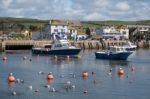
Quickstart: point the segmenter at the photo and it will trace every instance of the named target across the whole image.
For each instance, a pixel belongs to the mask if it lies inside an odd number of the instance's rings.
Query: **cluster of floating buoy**
[[[19,79],[15,79],[17,78],[12,74],[14,73],[10,73],[7,79],[9,83],[10,82],[21,82],[23,81]],[[83,73],[82,71],[82,77],[85,78],[90,78],[88,77],[93,75],[93,77],[96,76],[96,72],[92,71],[89,75],[89,72],[88,71],[84,71]],[[67,91],[71,89],[75,89],[77,87],[69,81],[68,80],[65,84],[65,88]],[[54,76],[52,72],[50,72],[46,75],[46,79],[49,81],[53,81],[54,80]],[[52,88],[50,84],[48,84],[44,86],[45,88],[49,89],[49,92],[58,92],[58,90],[56,90],[53,86]],[[123,68],[118,68],[117,73],[119,76],[125,75],[125,72]],[[88,92],[89,91],[86,90],[82,91],[82,93],[87,94]],[[43,71],[41,71],[37,73],[40,74],[42,75],[45,74]],[[30,86],[27,87],[31,90],[33,89],[32,85],[31,84]],[[12,95],[16,96],[14,95],[18,94],[14,91],[12,93]],[[75,74],[71,73],[70,75],[75,78]],[[60,78],[64,78],[66,76],[62,75],[61,74]],[[34,92],[39,92],[39,90],[37,89],[35,89]],[[95,80],[92,82],[95,84],[98,82]],[[131,67],[131,71],[134,71],[134,69],[135,68]],[[111,70],[110,68],[109,73],[112,73],[112,69]],[[81,78],[81,73],[80,76]]]

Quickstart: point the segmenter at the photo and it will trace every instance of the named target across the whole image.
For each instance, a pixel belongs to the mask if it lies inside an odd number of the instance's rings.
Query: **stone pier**
[[[6,50],[10,50],[9,49],[13,50],[13,48],[17,48],[17,50],[18,50],[24,47],[28,48],[32,48],[34,46],[38,47],[42,47],[46,44],[52,44],[53,42],[49,40],[39,40],[41,41],[33,40],[6,40],[4,41],[0,41],[0,52],[2,52]]]

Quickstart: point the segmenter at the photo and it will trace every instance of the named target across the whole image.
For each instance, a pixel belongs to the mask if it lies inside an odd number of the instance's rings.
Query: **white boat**
[[[74,47],[76,46],[71,46],[71,44],[66,40],[56,40],[55,42],[54,40],[54,44],[50,47],[52,48],[49,47],[45,48],[47,47],[43,48],[33,48],[32,51],[33,54],[41,54],[56,55],[78,55],[80,53],[81,49],[79,48]]]

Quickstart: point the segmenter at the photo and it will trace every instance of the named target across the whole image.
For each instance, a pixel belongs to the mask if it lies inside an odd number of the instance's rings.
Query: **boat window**
[[[116,52],[116,48],[110,48],[111,53],[112,52]]]
[[[120,51],[119,47],[118,49],[117,47],[117,51]]]
[[[68,46],[68,44],[66,43],[64,44],[61,45],[63,46]]]
[[[54,46],[56,47],[62,47],[62,45],[61,44],[57,44],[57,45]]]
[[[119,49],[122,51],[125,49],[121,48]]]

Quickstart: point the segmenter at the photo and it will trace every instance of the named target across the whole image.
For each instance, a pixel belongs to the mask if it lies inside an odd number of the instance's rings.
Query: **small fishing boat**
[[[95,52],[95,55],[97,59],[102,59],[117,60],[126,60],[129,56],[130,55],[134,52],[133,51],[129,51],[124,48],[126,47],[120,46],[111,46],[109,50],[105,51],[101,51]]]
[[[51,46],[46,45],[44,48],[32,48],[32,53],[35,54],[40,54],[55,55],[65,55],[74,56],[79,54],[81,50],[81,49],[74,46],[70,46],[72,45],[66,40],[57,40],[53,42],[55,43]]]

